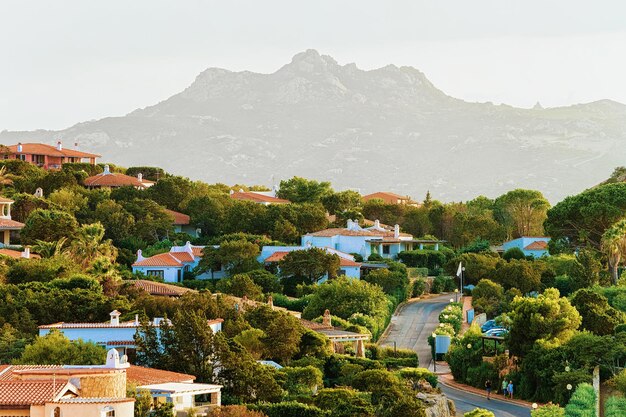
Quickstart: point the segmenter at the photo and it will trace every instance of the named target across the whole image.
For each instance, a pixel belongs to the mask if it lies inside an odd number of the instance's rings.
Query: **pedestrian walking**
[[[514,389],[514,385],[512,381],[511,380],[507,386],[507,391],[509,395],[510,399],[513,399]]]
[[[490,400],[490,397],[492,389],[492,384],[491,380],[487,380],[485,383],[485,386],[487,394],[487,399]]]
[[[502,392],[503,395],[506,399],[507,393],[508,381],[505,379],[504,379],[501,384]]]

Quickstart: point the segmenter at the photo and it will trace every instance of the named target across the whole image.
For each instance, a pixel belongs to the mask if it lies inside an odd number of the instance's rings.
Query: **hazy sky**
[[[204,68],[213,67],[260,72],[273,72],[302,50],[312,48],[334,57],[340,64],[354,62],[362,69],[373,69],[390,63],[418,67],[438,87],[450,95],[470,101],[489,101],[529,107],[539,100],[546,108],[608,98],[626,103],[626,1],[526,0],[519,1],[497,0],[370,1],[360,0],[301,1],[115,0],[0,0],[0,130],[61,129],[81,121],[125,114],[135,109],[156,103],[184,89]]]

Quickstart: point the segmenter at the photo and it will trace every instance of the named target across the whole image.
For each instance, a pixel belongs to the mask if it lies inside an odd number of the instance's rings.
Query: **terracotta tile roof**
[[[264,260],[265,263],[278,262],[282,260],[290,252],[282,251],[277,251]],[[340,266],[344,267],[353,266],[360,266],[361,264],[349,259],[339,256],[340,260]]]
[[[381,237],[379,236],[388,237],[394,237],[394,231],[372,231],[363,229],[359,230],[353,230],[345,228],[331,228],[327,229],[307,234],[307,235],[311,236],[324,237],[330,237],[339,235],[344,236],[358,236]],[[412,237],[412,235],[405,233],[400,232],[400,236],[405,237]]]
[[[30,154],[45,155],[59,157],[85,157],[94,158],[101,157],[101,155],[83,152],[71,149],[66,149],[58,150],[55,146],[39,143],[22,143],[22,150],[21,154]],[[17,153],[17,144],[8,146],[12,153]]]
[[[173,225],[189,225],[190,223],[190,216],[189,216],[185,214],[174,211],[173,210],[165,209],[166,212],[171,215],[174,219]]]
[[[42,405],[55,399],[60,395],[66,392],[72,385],[65,380],[30,380],[24,381],[18,380],[6,381],[0,382],[0,408],[3,406],[19,406]]]
[[[73,398],[62,398],[55,402],[65,404],[107,404],[116,403],[135,402],[135,398],[92,398],[77,397]]]
[[[236,192],[231,194],[231,198],[238,200],[242,200],[255,202],[260,203],[287,204],[291,202],[288,200],[256,193],[252,192]]]
[[[0,197],[0,203],[14,203],[14,201],[10,199],[4,197]]]
[[[528,245],[523,249],[528,250],[546,250],[548,247],[548,242],[544,241],[535,241]]]
[[[192,251],[195,257],[202,257],[203,255],[203,247],[192,246]]]
[[[62,367],[59,365],[0,365],[0,382],[5,381],[10,381],[15,379],[15,375],[14,372],[17,371],[35,369],[57,369]]]
[[[86,322],[82,322],[70,323],[60,322],[51,324],[43,325],[38,326],[39,329],[57,329],[80,328],[132,328],[140,326],[134,321],[122,322],[118,325],[113,325],[108,321],[106,322],[93,323]]]
[[[169,296],[180,296],[187,292],[196,292],[194,290],[187,288],[169,284],[158,282],[146,280],[134,280],[132,281],[127,281],[136,287],[141,289],[147,292],[152,295]]]
[[[403,200],[410,200],[410,198],[409,197],[390,192],[374,192],[376,193],[369,194],[362,197],[364,199],[370,199],[381,198],[385,197]]]
[[[22,257],[22,252],[20,251],[13,250],[4,248],[0,248],[0,255],[3,255],[8,256],[15,259],[21,259]],[[30,259],[39,259],[40,255],[35,254],[31,253],[30,255]]]
[[[106,342],[107,346],[135,346],[135,341],[133,340],[129,340],[131,341],[108,341],[107,344]]]
[[[84,185],[92,187],[96,186],[113,187],[131,186],[141,188],[146,188],[155,183],[145,179],[141,181],[136,177],[126,175],[119,173],[103,173],[105,172],[89,177],[84,180]]]
[[[133,365],[126,369],[127,381],[139,386],[146,385],[166,383],[192,381],[196,379],[196,377],[192,375],[144,367]]]
[[[187,252],[165,252],[167,253],[158,254],[138,262],[133,263],[132,266],[144,266],[148,267],[152,266],[167,267],[178,267],[183,266],[183,263],[186,262],[190,263],[194,261],[193,257]]]
[[[17,230],[21,229],[26,225],[23,223],[19,222],[9,219],[0,219],[0,230],[4,229],[5,230]]]

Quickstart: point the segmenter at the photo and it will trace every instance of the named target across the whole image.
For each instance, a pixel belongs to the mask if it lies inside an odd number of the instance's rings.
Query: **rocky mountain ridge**
[[[523,109],[488,103],[470,103],[449,96],[437,88],[418,69],[391,65],[366,72],[354,64],[340,65],[331,57],[309,50],[296,55],[289,64],[270,74],[231,71],[215,68],[206,69],[183,91],[155,105],[133,111],[127,115],[80,123],[62,131],[0,132],[0,143],[39,141],[54,143],[59,138],[68,144],[78,142],[81,149],[102,154],[105,160],[127,166],[158,165],[171,172],[210,182],[271,184],[294,175],[331,181],[336,189],[353,188],[365,193],[383,190],[406,194],[421,200],[428,189],[434,197],[445,201],[467,199],[483,194],[493,197],[517,187],[540,189],[553,202],[600,182],[608,176],[615,166],[626,164],[626,106],[609,100],[557,108]]]

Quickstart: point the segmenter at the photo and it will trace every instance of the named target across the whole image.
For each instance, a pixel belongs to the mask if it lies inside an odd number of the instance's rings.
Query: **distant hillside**
[[[62,131],[1,132],[0,143],[35,141],[55,142],[58,137],[68,144],[78,141],[82,149],[102,154],[108,160],[124,165],[159,165],[172,172],[211,182],[268,184],[295,175],[331,181],[336,189],[355,188],[364,193],[385,190],[422,199],[428,189],[436,199],[449,200],[469,199],[479,194],[494,196],[516,187],[540,189],[553,202],[596,184],[609,176],[614,167],[626,164],[626,105],[606,100],[567,107],[523,109],[488,103],[469,103],[448,96],[431,84],[421,72],[411,67],[388,66],[370,71],[359,70],[355,64],[340,65],[332,58],[310,50],[295,56],[291,62],[270,75],[211,68],[201,73],[187,89],[153,106],[137,110],[123,117],[113,117],[78,124]]]

